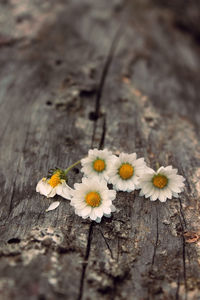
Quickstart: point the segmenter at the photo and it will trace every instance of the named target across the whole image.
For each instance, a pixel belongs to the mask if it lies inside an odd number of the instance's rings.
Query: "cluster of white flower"
[[[116,191],[122,191],[131,192],[140,188],[140,196],[144,196],[152,201],[159,199],[161,202],[165,202],[167,198],[178,197],[178,193],[182,192],[184,187],[184,177],[177,174],[177,169],[173,169],[172,166],[162,167],[155,171],[147,166],[143,158],[137,159],[136,153],[128,154],[123,152],[118,156],[114,155],[106,149],[102,150],[93,149],[89,151],[88,156],[80,161],[84,175],[81,183],[76,183],[73,189],[68,186],[66,182],[67,178],[66,176],[69,171],[75,164],[65,170],[57,169],[53,170],[50,177],[41,179],[37,184],[36,191],[47,197],[53,197],[57,194],[66,199],[70,200],[70,204],[74,207],[75,213],[85,219],[88,218],[100,223],[102,216],[110,217],[116,209],[112,202],[116,197]],[[59,205],[58,200],[49,207],[47,211],[54,209]],[[112,189],[108,189],[108,184],[112,184]]]

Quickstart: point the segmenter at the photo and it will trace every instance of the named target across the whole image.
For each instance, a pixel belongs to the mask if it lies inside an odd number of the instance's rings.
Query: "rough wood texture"
[[[199,154],[200,144],[198,138],[200,126],[199,111],[199,73],[200,65],[199,52],[198,1],[185,2],[178,0],[171,7],[168,2],[136,0],[132,1],[62,0],[41,1],[9,0],[0,2],[0,118],[1,122],[0,169],[1,196],[0,213],[0,296],[2,300],[105,299],[127,300],[138,299],[187,299],[195,300],[200,299],[200,243],[197,238],[200,231],[199,218],[200,175]],[[153,203],[138,196],[138,192],[118,194],[116,201],[117,211],[111,219],[103,219],[101,224],[95,224],[75,216],[68,201],[63,200],[59,208],[45,214],[45,210],[52,201],[35,193],[36,182],[55,166],[65,167],[84,156],[90,147],[106,147],[114,151],[137,152],[139,157],[143,155],[152,168],[157,162],[163,165],[173,164],[186,179],[186,188],[179,201],[174,199],[165,203]],[[76,168],[70,175],[70,186],[82,177]]]

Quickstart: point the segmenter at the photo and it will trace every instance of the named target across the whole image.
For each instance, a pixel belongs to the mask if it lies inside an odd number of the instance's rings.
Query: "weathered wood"
[[[0,291],[1,299],[132,299],[199,299],[200,290],[199,249],[198,234],[195,240],[189,239],[191,232],[199,233],[199,181],[200,177],[199,164],[199,87],[198,80],[200,64],[199,57],[198,30],[191,23],[191,13],[199,6],[192,0],[185,18],[176,15],[180,0],[175,7],[162,6],[156,1],[66,1],[30,2],[21,1],[5,1],[0,4],[2,26],[0,32],[0,138],[0,175],[1,191],[0,214]],[[106,147],[114,151],[135,152],[144,157],[151,167],[172,164],[186,179],[186,188],[179,200],[175,199],[162,203],[149,201],[138,196],[138,192],[126,193],[119,192],[115,201],[117,212],[109,219],[104,218],[100,224],[81,219],[73,213],[73,209],[67,200],[63,200],[59,208],[46,214],[45,210],[52,201],[34,192],[36,184],[53,166],[65,167],[84,156],[90,147]],[[76,168],[70,175],[69,184],[80,181],[81,175]]]

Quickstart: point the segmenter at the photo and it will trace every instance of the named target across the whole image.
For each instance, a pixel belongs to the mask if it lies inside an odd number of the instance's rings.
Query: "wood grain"
[[[186,15],[184,19],[179,15],[180,1],[175,6],[161,5],[156,1],[78,1],[11,1],[0,2],[0,20],[3,25],[0,30],[0,138],[0,177],[1,191],[0,214],[0,296],[2,300],[18,299],[22,300],[87,299],[154,299],[199,299],[200,269],[200,240],[184,239],[191,233],[199,233],[199,197],[200,193],[199,138],[200,119],[199,114],[199,72],[200,68],[198,30],[194,26],[196,19],[191,24],[191,15],[199,5],[194,1],[190,1],[190,8],[185,4]],[[45,212],[52,200],[35,193],[36,182],[47,173],[49,169],[56,166],[64,168],[86,155],[90,147],[107,148],[115,152],[137,152],[139,158],[143,156],[153,169],[158,163],[165,166],[171,164],[186,178],[186,188],[179,199],[170,200],[165,203],[151,202],[139,196],[138,192],[126,193],[119,192],[115,201],[117,212],[109,219],[105,218],[98,224],[82,219],[75,215],[69,201],[54,197],[62,202],[56,211]],[[71,186],[82,178],[77,168],[70,173],[69,182]]]

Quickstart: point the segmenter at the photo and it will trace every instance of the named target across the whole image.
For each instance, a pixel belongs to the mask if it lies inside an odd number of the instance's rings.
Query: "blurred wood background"
[[[0,0],[0,184],[1,188],[0,217],[0,300],[42,300],[71,299],[76,300],[113,299],[117,300],[200,299],[200,223],[199,206],[200,186],[199,139],[200,119],[199,115],[200,75],[200,2],[193,0],[188,1],[128,0],[56,0]],[[45,176],[50,168],[57,166],[64,168],[83,157],[91,147],[107,148],[114,151],[137,152],[139,157],[143,156],[152,168],[158,163],[165,166],[171,164],[186,178],[186,188],[179,199],[170,200],[165,203],[151,202],[138,196],[138,192],[118,193],[115,203],[117,210],[111,219],[103,219],[99,225],[75,216],[68,200],[63,200],[59,208],[46,214],[45,210],[53,200],[45,198],[34,191],[40,177]],[[70,175],[69,184],[80,181],[81,175],[77,167]]]

